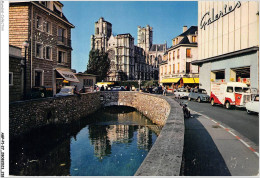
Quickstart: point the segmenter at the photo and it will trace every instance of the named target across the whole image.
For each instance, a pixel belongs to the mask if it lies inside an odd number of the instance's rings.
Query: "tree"
[[[87,67],[87,70],[84,72],[87,73],[97,75],[98,75],[97,80],[97,81],[101,81],[105,79],[107,76],[109,71],[110,65],[110,61],[108,57],[108,53],[101,51],[101,53],[98,49],[96,50],[91,50],[89,54],[89,59]]]

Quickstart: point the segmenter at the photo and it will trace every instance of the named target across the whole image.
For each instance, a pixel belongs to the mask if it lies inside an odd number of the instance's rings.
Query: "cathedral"
[[[105,81],[115,81],[138,80],[158,80],[159,76],[159,64],[162,60],[163,55],[167,49],[167,44],[153,44],[153,29],[148,24],[146,27],[142,27],[138,26],[138,30],[137,45],[138,46],[134,45],[134,38],[130,33],[123,34],[119,34],[115,36],[112,35],[112,24],[101,17],[95,24],[95,34],[91,36],[91,49],[96,49],[107,52],[110,60],[110,68],[108,76]]]

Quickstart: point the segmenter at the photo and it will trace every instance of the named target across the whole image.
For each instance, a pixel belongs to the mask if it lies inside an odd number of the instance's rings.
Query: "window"
[[[45,26],[45,30],[47,33],[51,33],[51,23],[47,21]]]
[[[35,86],[41,86],[42,84],[42,71],[35,71]]]
[[[99,28],[96,28],[96,34],[99,34]]]
[[[227,92],[229,93],[233,93],[233,87],[227,87]]]
[[[186,56],[187,58],[191,58],[191,49],[186,49]]]
[[[175,73],[175,64],[173,64],[173,73]]]
[[[65,42],[66,34],[66,30],[63,28],[59,27],[58,30],[58,40],[62,42]]]
[[[173,61],[175,58],[175,51],[173,51]]]
[[[13,72],[9,72],[9,86],[12,86],[13,84]]]
[[[191,63],[190,62],[186,62],[186,73],[190,73],[190,67]]]
[[[179,59],[179,53],[180,49],[178,49],[177,52],[177,59]]]
[[[196,43],[197,39],[196,41],[196,36],[192,36],[192,43]]]
[[[45,49],[46,54],[45,55],[46,59],[52,60],[50,59],[52,59],[51,54],[51,49],[48,45]]]
[[[169,53],[169,61],[171,61],[171,53]]]
[[[171,74],[171,66],[169,66],[169,74]]]
[[[65,63],[66,61],[66,52],[60,51],[58,51],[58,63]]]
[[[43,28],[42,22],[43,24],[43,22],[41,17],[39,16],[37,16],[36,23],[36,28],[42,30]]]
[[[42,44],[37,43],[36,46],[36,57],[39,58],[43,58],[43,48]]]
[[[83,82],[84,86],[93,86],[93,79],[84,79]]]

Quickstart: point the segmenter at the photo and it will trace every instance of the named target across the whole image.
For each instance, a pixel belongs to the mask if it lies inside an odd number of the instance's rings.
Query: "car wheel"
[[[247,109],[246,108],[247,114],[251,114],[251,111]]]
[[[45,96],[45,94],[43,93],[41,93],[41,97],[44,98]]]
[[[200,97],[196,100],[200,103],[201,103],[201,99]]]
[[[231,107],[230,103],[228,102],[226,102],[225,105],[226,109],[230,109]]]
[[[191,98],[189,97],[188,96],[188,100],[191,101]]]
[[[215,105],[214,100],[213,98],[211,101],[211,105],[214,106]]]

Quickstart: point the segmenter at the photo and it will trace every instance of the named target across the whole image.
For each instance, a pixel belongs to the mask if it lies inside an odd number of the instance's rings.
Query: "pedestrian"
[[[82,93],[83,93],[87,92],[85,90],[84,84],[82,88]]]
[[[104,91],[104,85],[102,85],[100,91]]]
[[[105,90],[108,91],[108,86],[107,87],[106,85]]]
[[[167,87],[163,86],[163,96],[166,96],[166,88]]]

